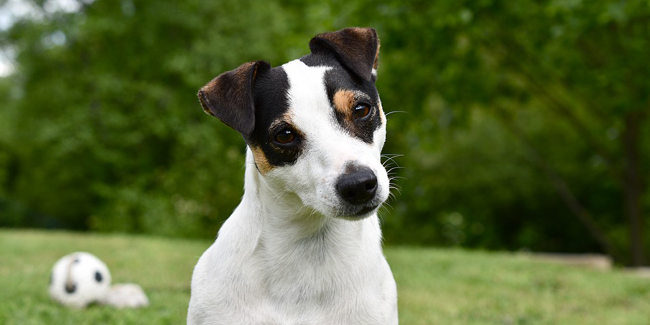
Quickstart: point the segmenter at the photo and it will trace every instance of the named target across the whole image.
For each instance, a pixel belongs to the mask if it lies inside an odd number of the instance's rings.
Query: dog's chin
[[[346,208],[334,217],[341,219],[353,221],[360,220],[364,219],[376,213],[376,212],[380,205],[370,205],[366,206],[351,206]]]

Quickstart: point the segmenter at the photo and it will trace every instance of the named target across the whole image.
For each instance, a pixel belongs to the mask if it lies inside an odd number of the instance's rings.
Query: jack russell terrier
[[[389,197],[389,177],[379,158],[386,136],[386,118],[375,86],[380,42],[373,28],[347,28],[343,30],[316,35],[309,43],[311,54],[274,68],[264,61],[250,62],[216,77],[198,92],[203,110],[242,134],[247,146],[244,194],[240,204],[220,229],[217,239],[200,258],[193,274],[187,324],[279,325],[338,324],[342,325],[363,324],[374,325],[398,323],[396,282],[382,252],[381,233],[377,210]]]

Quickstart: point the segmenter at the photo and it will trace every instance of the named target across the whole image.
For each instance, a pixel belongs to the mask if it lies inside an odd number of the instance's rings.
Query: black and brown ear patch
[[[263,61],[245,63],[236,69],[222,74],[215,78],[199,90],[198,95],[203,110],[207,113],[220,119],[221,121],[239,132],[246,138],[250,137],[253,131],[255,124],[255,111],[253,93],[253,89],[255,81],[260,73],[265,73],[270,69],[270,65]]]
[[[313,54],[321,54],[330,53],[334,55],[340,63],[356,75],[367,81],[373,81],[372,70],[377,68],[378,63],[379,45],[379,39],[375,30],[371,28],[356,28],[346,28],[335,32],[323,33],[316,36],[310,41],[310,48]]]

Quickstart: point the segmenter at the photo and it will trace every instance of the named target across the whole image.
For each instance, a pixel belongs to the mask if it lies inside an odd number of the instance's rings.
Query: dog
[[[203,110],[240,133],[247,143],[244,194],[241,202],[221,228],[215,241],[200,258],[193,272],[187,323],[192,324],[278,325],[339,324],[398,324],[396,283],[382,251],[381,234],[377,210],[389,197],[389,177],[380,160],[380,154],[386,138],[386,118],[375,85],[380,44],[375,30],[370,28],[347,28],[339,31],[316,35],[309,43],[311,54],[274,68],[264,61],[244,63],[236,69],[219,75],[200,90],[198,96]]]

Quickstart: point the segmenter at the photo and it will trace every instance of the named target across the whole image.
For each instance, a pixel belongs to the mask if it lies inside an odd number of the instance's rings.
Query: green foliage
[[[244,144],[235,133],[204,115],[196,98],[196,90],[217,73],[257,57],[264,57],[273,62],[281,53],[272,49],[283,42],[270,42],[286,31],[287,26],[274,18],[282,10],[274,3],[258,6],[238,1],[204,4],[198,1],[173,4],[160,2],[140,3],[123,2],[122,6],[99,1],[74,14],[58,14],[45,21],[19,23],[9,33],[9,42],[21,48],[18,59],[20,71],[14,78],[20,81],[22,95],[13,99],[13,122],[10,142],[17,144],[13,158],[19,160],[17,178],[6,190],[10,197],[33,210],[29,213],[37,215],[31,225],[136,232],[186,236],[214,236],[219,225],[229,214],[238,200],[242,186],[241,167],[243,162]],[[50,45],[44,40],[58,33],[65,34],[65,45]],[[267,28],[250,29],[245,22],[251,18]],[[249,6],[256,11],[243,11]],[[214,19],[226,16],[230,19]]]
[[[631,159],[625,151],[626,119],[637,113],[642,124],[639,140],[639,179],[647,183],[650,158],[648,118],[642,118],[650,103],[650,66],[646,64],[650,37],[650,4],[646,1],[503,1],[481,0],[443,1],[340,1],[305,3],[291,0],[255,1],[222,0],[217,2],[126,0],[119,2],[96,1],[73,13],[44,12],[42,19],[23,19],[0,35],[0,46],[11,46],[16,52],[18,72],[0,81],[0,226],[30,226],[144,233],[189,237],[212,237],[236,205],[242,192],[244,143],[238,134],[203,113],[195,97],[196,90],[215,76],[246,61],[263,59],[275,66],[308,53],[307,40],[317,33],[355,25],[376,27],[382,42],[378,86],[385,110],[398,113],[389,115],[387,154],[403,154],[390,163],[404,168],[394,171],[401,191],[382,214],[386,240],[391,243],[458,245],[487,248],[568,251],[591,251],[604,249],[558,193],[556,174],[612,244],[612,251],[625,263],[630,241],[623,200],[630,186],[624,177]],[[639,206],[650,211],[650,195],[642,187]]]
[[[638,178],[647,183],[650,168],[647,119],[650,89],[650,68],[645,64],[650,37],[650,4],[642,1],[570,1],[441,1],[435,2],[407,1],[384,6],[378,10],[384,49],[382,76],[390,76],[380,80],[380,92],[387,108],[408,111],[403,115],[394,115],[389,124],[389,148],[408,148],[402,163],[405,167],[402,196],[396,203],[397,216],[386,232],[390,240],[455,244],[483,247],[530,248],[537,250],[585,251],[599,249],[595,240],[585,235],[585,227],[566,206],[539,165],[550,166],[568,186],[574,195],[596,219],[596,223],[613,243],[613,253],[625,261],[622,252],[630,246],[630,239],[620,236],[624,228],[647,227],[642,224],[626,224],[623,200],[630,185],[623,179],[633,158],[624,153],[626,125],[625,119],[636,114],[642,119],[643,131],[639,139]],[[638,205],[647,209],[648,192],[642,192],[645,202]]]

